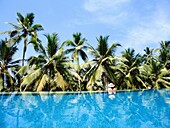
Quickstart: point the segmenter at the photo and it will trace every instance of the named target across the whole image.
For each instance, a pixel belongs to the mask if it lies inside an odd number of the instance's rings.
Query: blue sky
[[[16,12],[21,12],[24,16],[27,13],[33,12],[35,15],[35,23],[39,23],[43,25],[44,31],[40,32],[40,35],[54,32],[59,34],[60,43],[68,39],[72,39],[72,34],[76,32],[81,32],[83,37],[87,39],[89,43],[96,47],[97,45],[96,37],[98,37],[101,35],[105,36],[110,35],[109,40],[109,44],[115,43],[119,43],[123,46],[117,49],[117,54],[129,47],[134,48],[138,54],[138,52],[142,53],[144,48],[149,47],[154,48],[158,48],[160,41],[170,40],[170,10],[169,8],[170,4],[170,0],[22,0],[11,0],[13,1],[5,0],[0,0],[1,9],[0,14],[0,32],[12,29],[12,27],[3,22],[11,22],[16,23]],[[22,43],[20,43],[20,50],[17,54],[17,58],[21,58],[22,50]],[[27,56],[31,55],[33,51],[30,46],[27,53]],[[40,37],[44,44],[46,41],[44,37],[40,36]],[[0,36],[0,40],[4,38],[4,36]]]

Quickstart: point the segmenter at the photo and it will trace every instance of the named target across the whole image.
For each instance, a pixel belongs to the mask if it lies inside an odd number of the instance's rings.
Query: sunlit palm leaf
[[[20,86],[20,91],[22,87],[26,85],[25,89],[24,87],[24,92],[36,79],[42,75],[42,70],[40,69],[36,69],[38,70],[33,70],[32,72],[25,76]]]
[[[163,77],[161,78],[167,81],[170,81],[170,76],[168,77]]]
[[[58,87],[62,88],[64,91],[68,86],[69,84],[66,82],[62,75],[61,75],[58,71],[55,79],[55,83],[56,82]]]
[[[91,91],[93,84],[94,86],[95,81],[96,81],[100,79],[101,79],[101,75],[103,71],[103,69],[101,65],[100,65],[90,77],[90,79],[88,83],[87,84],[87,89],[88,87]]]
[[[41,92],[43,88],[47,82],[49,78],[48,79],[48,75],[44,74],[41,79],[39,84],[38,85],[37,89],[38,93],[40,90]]]
[[[28,71],[29,67],[27,66],[22,66],[18,71],[16,74],[16,75],[20,74],[22,76],[28,72],[29,70]]]

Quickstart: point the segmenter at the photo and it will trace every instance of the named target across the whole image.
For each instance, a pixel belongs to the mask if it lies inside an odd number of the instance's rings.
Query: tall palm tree
[[[65,55],[62,47],[59,47],[58,37],[57,34],[53,33],[52,35],[45,35],[45,36],[47,39],[47,46],[45,49],[40,42],[37,47],[37,52],[38,50],[40,54],[38,57],[32,56],[29,60],[29,71],[23,79],[22,83],[21,84],[21,91],[31,90],[38,91],[46,90],[49,91],[57,88],[58,87],[62,88],[63,90],[69,85],[67,81],[66,80],[68,74],[68,69],[65,67],[68,61],[68,59],[63,55]],[[24,68],[20,70],[19,73],[21,73]]]
[[[10,37],[12,41],[16,43],[19,42],[23,39],[24,39],[24,44],[22,60],[22,66],[24,66],[25,55],[27,50],[27,45],[32,42],[29,41],[30,37],[31,38],[35,40],[39,41],[38,37],[37,36],[37,31],[43,30],[42,25],[38,24],[33,24],[34,22],[34,15],[33,13],[29,13],[24,17],[21,13],[17,12],[17,20],[18,24],[17,25],[10,22],[7,22],[7,24],[13,25],[14,29],[9,31],[3,32],[0,34],[9,34]]]
[[[64,43],[65,46],[69,46],[70,48],[69,47],[66,51],[67,54],[72,53],[72,58],[73,62],[77,65],[75,67],[74,65],[76,73],[80,75],[81,68],[80,65],[80,61],[79,56],[81,57],[83,61],[85,61],[89,58],[88,57],[85,51],[83,51],[87,49],[87,46],[85,46],[86,40],[86,39],[81,37],[81,33],[76,33],[74,34],[73,35],[73,42],[72,40],[68,40],[65,42]],[[80,79],[78,79],[79,88],[81,88],[80,85]]]
[[[114,76],[113,72],[114,73],[111,67],[112,66],[115,64],[116,57],[114,57],[114,54],[117,47],[121,45],[113,43],[109,48],[108,45],[108,40],[109,36],[104,36],[106,37],[100,36],[98,39],[97,37],[98,47],[95,49],[89,44],[88,43],[89,47],[88,51],[91,52],[94,57],[94,59],[92,61],[91,67],[89,71],[85,74],[84,79],[88,81],[87,86],[87,87],[89,90],[93,90],[93,86],[97,83],[100,82],[98,83],[102,82],[103,88],[104,90],[105,88],[105,87],[108,82],[109,81],[113,81]]]
[[[86,39],[81,37],[81,33],[77,33],[73,34],[73,42],[72,40],[68,40],[65,42],[65,46],[70,46],[69,50],[68,48],[66,52],[68,53],[66,54],[72,53],[72,57],[73,61],[77,64],[77,68],[76,71],[79,72],[80,70],[80,63],[79,56],[81,57],[83,61],[86,61],[88,58],[86,52],[83,50],[86,50],[87,46],[84,45],[86,41]]]
[[[0,90],[4,89],[6,84],[7,89],[13,90],[14,88],[14,79],[11,74],[9,70],[10,69],[13,67],[18,67],[18,62],[20,61],[13,61],[13,57],[16,52],[19,49],[15,46],[17,45],[10,45],[10,44],[7,40],[6,38],[5,40],[1,40],[0,43]]]
[[[119,60],[117,68],[116,77],[117,81],[116,82],[118,86],[118,89],[135,89],[146,88],[146,86],[144,82],[143,81],[140,76],[139,67],[141,64],[141,62],[140,55],[138,54],[135,55],[135,50],[133,49],[127,48],[129,49],[124,49],[126,50],[122,52],[122,57],[125,59],[120,59],[120,62]]]

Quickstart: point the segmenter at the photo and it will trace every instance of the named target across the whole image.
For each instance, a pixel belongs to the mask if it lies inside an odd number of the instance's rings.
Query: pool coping
[[[60,91],[50,92],[46,91],[34,92],[29,91],[23,92],[25,91],[21,92],[17,92],[15,91],[13,92],[0,92],[0,95],[4,94],[8,95],[9,93],[9,95],[14,94],[23,95],[27,95],[34,94],[32,95],[37,94],[43,95],[52,94],[87,94],[88,92],[88,94],[103,93],[107,93],[107,91],[80,91],[82,92],[76,91]],[[118,93],[123,92],[130,92],[143,91],[156,90],[158,89],[137,89],[135,90],[119,90],[115,91]]]

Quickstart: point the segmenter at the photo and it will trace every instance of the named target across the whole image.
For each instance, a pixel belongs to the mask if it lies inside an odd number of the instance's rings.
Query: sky
[[[17,17],[16,13],[19,12],[25,15],[32,12],[35,14],[35,18],[34,23],[42,25],[45,31],[39,32],[40,38],[45,46],[46,41],[44,36],[41,35],[45,34],[58,33],[61,44],[64,41],[72,38],[73,33],[78,32],[82,32],[82,37],[86,38],[88,43],[90,43],[95,49],[97,46],[97,39],[100,35],[105,36],[109,36],[109,46],[113,43],[119,43],[123,46],[118,48],[116,52],[118,54],[128,48],[134,48],[137,53],[143,53],[143,50],[147,47],[153,48],[157,48],[160,46],[159,41],[165,41],[170,40],[170,0],[22,0],[24,1],[18,0],[0,0],[1,9],[0,14],[0,32],[13,29],[12,26],[4,23],[7,22],[17,23],[16,18]],[[16,55],[16,58],[22,58],[22,43],[20,43],[19,50]],[[30,45],[28,49],[26,56],[34,54],[33,50]],[[5,36],[0,35],[0,39],[4,39]]]

